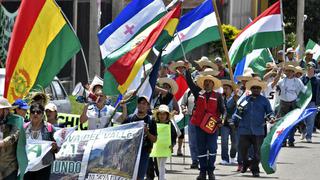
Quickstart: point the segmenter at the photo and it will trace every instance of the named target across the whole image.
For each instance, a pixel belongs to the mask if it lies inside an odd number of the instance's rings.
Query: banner
[[[136,179],[137,175],[144,132],[144,124],[141,120],[141,122],[132,123],[124,125],[102,129],[82,131],[76,131],[67,137],[62,145],[60,150],[56,155],[56,159],[52,166],[52,170],[50,179],[78,179],[82,180],[107,179],[118,179],[116,180]]]
[[[88,122],[86,122],[82,124],[80,124],[80,115],[72,114],[58,113],[58,123],[61,124],[65,124],[67,128],[68,127],[73,127],[78,126],[78,130],[87,130],[88,124]]]
[[[171,124],[167,124],[157,123],[157,134],[158,132],[157,141],[154,143],[150,157],[171,157]]]
[[[27,141],[26,148],[28,160],[29,161],[28,164],[26,171],[37,171],[47,166],[43,164],[42,160],[47,153],[51,150],[51,146],[52,142],[50,141],[34,140],[30,140],[28,139]]]

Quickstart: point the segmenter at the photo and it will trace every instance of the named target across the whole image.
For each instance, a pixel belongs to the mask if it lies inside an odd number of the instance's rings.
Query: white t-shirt
[[[273,111],[274,111],[276,106],[279,102],[279,94],[276,90],[276,85],[273,89],[272,86],[272,82],[271,82],[269,83],[268,83],[267,87],[263,93],[263,94],[269,101],[271,105]]]
[[[110,117],[111,117],[115,109],[115,108],[109,105],[105,105],[101,110],[98,109],[96,105],[89,105],[88,107],[87,114],[86,114],[88,118],[88,130],[91,130],[104,128],[106,124],[110,121]],[[112,122],[114,122],[114,119],[116,119],[122,114],[117,112],[113,118]],[[111,125],[111,123],[109,123],[108,127],[112,126]]]
[[[307,87],[305,86],[304,85],[300,79],[296,78],[289,79],[285,77],[279,81],[277,85],[280,87],[280,100],[287,102],[291,102],[296,100],[297,99],[300,92],[306,93]]]

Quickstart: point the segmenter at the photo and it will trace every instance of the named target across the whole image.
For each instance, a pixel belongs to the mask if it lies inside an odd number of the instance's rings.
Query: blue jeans
[[[139,166],[138,171],[138,175],[137,180],[144,180],[145,175],[146,175],[148,164],[149,158],[149,154],[150,156],[149,152],[146,151],[145,148],[142,148],[140,158]]]
[[[204,131],[199,127],[196,127],[196,132],[197,142],[199,154],[198,156],[199,160],[200,168],[200,172],[204,173],[207,172],[213,172],[215,168],[214,164],[216,159],[217,145],[218,131],[212,134],[209,134]]]
[[[311,115],[304,120],[305,122],[306,128],[304,132],[302,133],[306,133],[306,139],[310,139],[311,141],[314,125],[314,124],[317,113],[315,113]],[[307,107],[308,108],[316,108],[317,106],[316,107],[315,102],[310,102]]]
[[[189,145],[190,152],[192,161],[193,163],[198,162],[198,149],[197,145],[196,130],[196,126],[192,125],[190,121],[189,120],[188,129]]]
[[[231,158],[235,158],[237,151],[237,137],[235,129],[233,129],[229,126],[223,126],[220,128],[221,136],[221,156],[222,160],[229,162],[229,155],[228,151],[229,147],[228,143],[229,141],[229,135],[231,139],[231,143],[230,156]]]

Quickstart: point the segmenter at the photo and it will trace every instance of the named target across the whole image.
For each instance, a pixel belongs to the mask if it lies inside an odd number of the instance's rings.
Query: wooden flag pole
[[[224,52],[228,66],[229,71],[231,80],[233,83],[234,84],[235,84],[234,79],[233,71],[231,65],[227,47],[226,42],[223,31],[222,30],[221,23],[218,11],[218,9],[216,4],[216,0],[212,0],[214,6],[214,10],[216,17],[218,25],[218,27],[222,43]]]

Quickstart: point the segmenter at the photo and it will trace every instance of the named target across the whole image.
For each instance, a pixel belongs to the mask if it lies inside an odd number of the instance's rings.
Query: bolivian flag
[[[128,88],[136,76],[143,64],[146,59],[153,64],[155,62],[156,58],[152,52],[152,48],[154,47],[159,50],[162,50],[165,45],[169,43],[172,39],[175,31],[178,24],[181,11],[181,2],[178,5],[157,22],[153,24],[148,28],[138,35],[132,40],[122,47],[105,58],[104,61],[106,68],[104,79],[104,93],[108,95],[118,95],[119,93],[123,94]]]
[[[54,0],[22,0],[17,18],[14,27],[12,37],[10,43],[6,67],[5,88],[5,95],[11,103],[18,98],[24,97],[33,88],[40,86],[44,88],[48,86],[55,76],[64,66],[70,59],[76,53],[80,50],[81,46],[77,37],[66,22]]]

